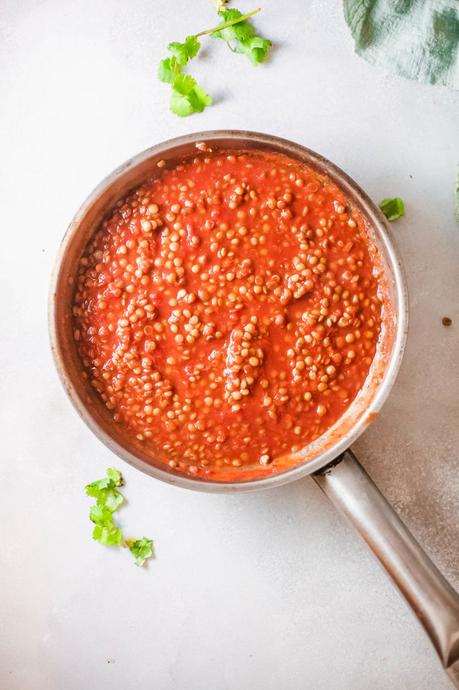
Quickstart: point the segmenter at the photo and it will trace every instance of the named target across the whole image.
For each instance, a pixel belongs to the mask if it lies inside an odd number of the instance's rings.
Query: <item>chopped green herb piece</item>
[[[86,491],[87,495],[92,496],[97,498],[101,491],[112,486],[114,481],[109,477],[104,478],[96,481],[86,486]]]
[[[98,505],[93,505],[90,510],[90,517],[91,521],[98,525],[107,527],[113,524],[113,515],[112,511],[108,508],[104,506]]]
[[[122,534],[121,530],[114,521],[112,511],[107,507],[99,505],[94,505],[90,511],[90,518],[95,524],[93,531],[93,539],[94,539],[105,545],[120,545],[122,542]]]
[[[153,548],[153,540],[152,540],[145,537],[137,540],[126,540],[126,543],[136,560],[135,561],[136,565],[142,566],[148,558],[153,557],[154,553]]]
[[[122,530],[114,520],[113,514],[123,502],[124,498],[117,488],[123,484],[123,478],[121,472],[115,468],[107,468],[107,476],[86,486],[86,494],[96,499],[96,504],[90,508],[90,519],[95,525],[92,533],[93,539],[106,546],[128,546],[137,558],[136,562],[141,565],[153,552],[153,542],[145,537],[139,540],[124,540]]]
[[[115,524],[112,511],[108,507],[99,505],[91,506],[90,513],[90,518],[95,524],[93,531],[93,539],[94,539],[105,545],[122,545],[122,530]]]
[[[105,506],[112,512],[118,509],[123,502],[124,499],[122,495],[117,489],[116,487],[122,485],[122,476],[120,472],[114,468],[109,468],[107,471],[107,477],[96,481],[86,486],[86,494],[95,498],[98,506]]]
[[[115,468],[108,468],[107,471],[107,475],[115,484],[115,486],[121,486],[123,483],[123,478],[121,472]]]
[[[112,512],[116,511],[120,507],[124,500],[123,496],[118,490],[114,488],[110,488],[102,491],[97,501],[99,505],[104,505]]]
[[[388,220],[392,221],[396,220],[405,215],[405,209],[404,202],[399,198],[388,198],[382,200],[379,205],[380,208]]]
[[[121,546],[123,541],[122,532],[120,528],[115,525],[110,526],[106,526],[96,525],[93,531],[93,539],[106,546]]]
[[[122,542],[122,534],[121,530],[114,521],[113,516],[113,512],[117,510],[123,502],[124,498],[116,487],[122,485],[122,476],[120,472],[114,468],[107,469],[107,477],[96,481],[86,486],[86,493],[96,499],[96,505],[91,508],[90,513],[90,518],[95,524],[93,532],[93,538],[101,543],[105,545],[120,545]]]

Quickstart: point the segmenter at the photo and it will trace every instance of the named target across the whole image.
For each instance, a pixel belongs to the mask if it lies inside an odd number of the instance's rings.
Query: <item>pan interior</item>
[[[246,491],[281,484],[312,472],[327,464],[348,446],[371,423],[386,397],[393,382],[401,359],[406,332],[406,305],[404,281],[399,261],[387,231],[387,225],[379,212],[365,194],[349,177],[330,162],[308,149],[284,140],[261,134],[246,132],[205,132],[165,142],[140,154],[116,170],[97,187],[80,209],[71,223],[61,246],[50,301],[50,326],[52,347],[59,373],[68,394],[82,418],[100,439],[118,455],[144,472],[173,484],[205,491]],[[78,262],[89,239],[104,217],[111,211],[118,200],[157,171],[157,162],[164,159],[169,166],[196,153],[196,145],[204,142],[213,149],[261,150],[284,154],[327,176],[344,192],[353,208],[359,211],[364,220],[369,243],[375,248],[375,263],[383,299],[383,325],[376,353],[363,388],[342,417],[321,437],[291,457],[296,462],[293,468],[266,478],[230,483],[193,479],[170,471],[164,463],[154,461],[140,443],[126,437],[112,419],[108,411],[81,375],[82,366],[74,344],[71,317],[71,306]]]

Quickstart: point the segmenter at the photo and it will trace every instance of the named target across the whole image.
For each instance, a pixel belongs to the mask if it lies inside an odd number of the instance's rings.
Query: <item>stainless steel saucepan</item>
[[[236,493],[275,487],[310,474],[320,487],[359,533],[382,564],[426,631],[453,683],[459,688],[459,597],[425,553],[361,466],[349,447],[372,421],[389,394],[401,362],[407,333],[407,301],[406,286],[400,261],[384,217],[357,184],[335,165],[318,154],[295,143],[264,134],[244,131],[212,131],[193,134],[167,141],[151,148],[129,160],[110,175],[93,191],[72,220],[60,248],[50,294],[49,317],[51,344],[59,375],[70,398],[83,420],[112,451],[137,468],[153,477],[185,488],[203,491]],[[353,208],[361,212],[371,242],[376,246],[381,264],[385,293],[386,325],[381,335],[373,364],[363,388],[348,410],[327,433],[298,453],[296,466],[274,476],[243,482],[222,483],[181,476],[147,456],[139,442],[125,438],[105,407],[81,375],[81,366],[73,340],[71,306],[78,261],[88,240],[102,219],[124,195],[158,170],[157,161],[173,163],[193,154],[202,141],[213,149],[254,149],[282,153],[326,175],[344,191]]]

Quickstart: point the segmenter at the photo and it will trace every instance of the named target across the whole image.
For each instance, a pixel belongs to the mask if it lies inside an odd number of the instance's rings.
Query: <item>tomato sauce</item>
[[[179,473],[220,481],[234,481],[269,475],[285,469],[289,456],[325,433],[348,408],[366,379],[376,349],[381,326],[381,305],[372,248],[359,215],[354,213],[343,193],[328,179],[284,156],[259,152],[203,152],[170,168],[160,161],[157,174],[119,202],[94,235],[81,258],[73,306],[74,336],[87,378],[126,435],[135,436],[150,455]]]

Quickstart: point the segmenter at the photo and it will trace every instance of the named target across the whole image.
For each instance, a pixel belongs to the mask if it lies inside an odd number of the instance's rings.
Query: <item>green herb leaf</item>
[[[181,72],[176,75],[172,84],[174,90],[178,93],[183,95],[187,95],[192,92],[197,83],[195,79],[191,76],[182,72]]]
[[[115,486],[121,486],[123,483],[123,478],[121,472],[115,468],[108,468],[107,471],[107,476],[114,482]]]
[[[273,44],[268,40],[258,36],[253,36],[253,37],[239,43],[236,51],[245,54],[255,66],[265,61]]]
[[[114,521],[112,511],[105,506],[95,505],[90,509],[90,518],[95,524],[93,531],[93,539],[94,539],[105,545],[121,545],[122,541],[122,531]]]
[[[250,59],[252,63],[256,65],[265,61],[272,46],[271,41],[255,34],[255,30],[248,20],[242,20],[230,26],[224,26],[229,22],[231,22],[243,17],[242,13],[236,9],[222,9],[218,14],[222,17],[223,21],[210,36],[221,39],[225,41],[233,51],[246,55]]]
[[[123,503],[123,497],[116,487],[122,485],[122,477],[121,473],[113,468],[110,468],[106,471],[108,476],[100,480],[98,480],[86,486],[86,494],[95,498],[96,497],[97,505],[106,507],[113,512]]]
[[[173,112],[178,115],[184,117],[196,112],[202,112],[204,108],[212,103],[211,97],[199,86],[194,78],[183,73],[178,73],[172,84],[173,91],[171,96],[170,107]]]
[[[152,540],[145,537],[137,540],[126,540],[126,544],[127,544],[131,552],[134,556],[136,565],[142,566],[148,558],[153,557],[153,540]]]
[[[108,508],[104,506],[98,505],[93,505],[90,510],[90,517],[91,521],[100,526],[108,527],[113,524],[113,515],[112,511]]]
[[[106,526],[96,525],[93,530],[93,539],[106,546],[121,546],[123,542],[122,530],[114,524],[111,526]]]
[[[391,221],[398,219],[405,215],[405,208],[403,200],[399,198],[388,198],[382,200],[379,205],[380,208],[388,220]]]
[[[196,56],[200,48],[200,43],[194,34],[186,38],[184,43],[174,42],[169,43],[168,50],[177,61],[180,66],[185,66],[187,62]]]
[[[182,95],[174,90],[171,95],[170,102],[170,110],[177,115],[181,117],[185,117],[191,115],[194,111],[189,100],[187,96]]]
[[[172,83],[174,75],[173,66],[173,60],[176,64],[175,58],[167,58],[160,61],[157,74],[159,80],[165,83]]]
[[[112,512],[116,511],[121,505],[124,501],[124,497],[122,495],[118,490],[114,488],[110,488],[103,491],[97,500],[98,504],[105,506]]]
[[[101,491],[112,486],[113,482],[110,477],[106,477],[102,479],[89,484],[85,487],[87,495],[97,498],[100,495]]]
[[[242,13],[236,9],[224,9],[218,12],[219,15],[223,20],[210,35],[215,38],[220,38],[227,42],[234,40],[241,41],[251,38],[255,33],[254,27],[247,20],[243,20],[231,26],[224,26],[228,23],[243,17]]]

